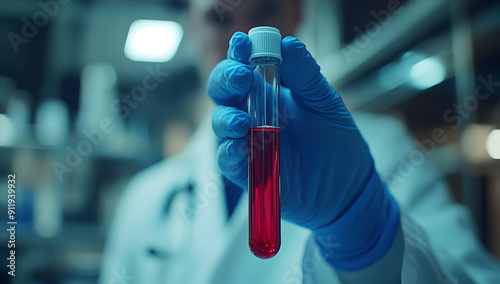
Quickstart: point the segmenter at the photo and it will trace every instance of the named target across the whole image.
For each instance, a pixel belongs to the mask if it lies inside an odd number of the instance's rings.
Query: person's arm
[[[306,283],[330,283],[329,279],[339,278],[341,283],[370,283],[375,279],[381,283],[397,283],[401,280],[405,283],[441,283],[445,284],[466,283],[500,283],[500,267],[497,261],[484,249],[475,235],[475,228],[467,210],[461,205],[453,201],[439,171],[430,161],[429,157],[433,154],[434,148],[424,149],[418,148],[414,139],[400,121],[388,116],[362,113],[355,115],[360,130],[368,141],[377,165],[377,169],[399,203],[401,210],[401,228],[395,241],[388,253],[377,262],[361,270],[350,272],[332,269],[322,257],[317,254],[318,248],[312,237],[306,246],[304,261],[304,278]],[[412,164],[406,163],[408,157],[423,154],[423,160]],[[310,269],[312,260],[316,260],[317,269]],[[383,125],[386,127],[373,127],[377,125]],[[309,282],[305,279],[315,280]]]
[[[431,233],[418,218],[419,206],[401,210],[375,169],[373,158],[349,112],[345,107],[339,94],[327,83],[318,66],[303,43],[292,37],[287,37],[282,42],[283,62],[279,70],[283,85],[279,109],[282,115],[281,142],[281,184],[282,218],[311,230],[314,235],[314,243],[331,274],[337,277],[337,273],[346,281],[351,275],[362,276],[375,269],[389,279],[398,279],[400,274],[405,279],[415,278],[414,273],[418,274],[419,279],[432,279],[434,283],[454,274],[441,261],[443,253],[434,243],[439,237],[432,235],[426,241],[426,235]],[[222,140],[217,153],[217,162],[223,175],[242,188],[247,188],[247,135],[249,127],[249,118],[246,112],[246,98],[254,80],[252,70],[248,63],[251,45],[248,35],[237,32],[231,40],[227,59],[219,63],[213,70],[208,82],[208,93],[218,106],[213,113],[212,123],[215,134]],[[405,197],[415,204],[433,205],[440,200],[433,197],[425,198],[418,195],[433,187],[433,182],[418,186]],[[478,247],[471,238],[464,245],[469,253]],[[468,230],[467,226],[458,231],[450,230],[447,234],[458,234]],[[437,211],[427,211],[428,222]],[[465,263],[469,260],[466,255],[456,261]],[[381,124],[373,127],[381,129],[389,126]],[[394,269],[380,269],[394,265]],[[472,264],[472,270],[479,269]]]
[[[400,283],[401,279],[401,274],[404,246],[403,234],[399,229],[396,237],[389,251],[379,260],[373,264],[360,270],[350,271],[335,270],[323,257],[319,247],[313,236],[308,239],[305,248],[302,266],[303,276],[303,283],[312,283],[316,284],[329,283],[374,283],[375,278],[377,283]],[[333,249],[340,244],[331,244]]]
[[[319,247],[314,239],[310,238],[306,246],[304,255],[303,266],[304,283],[326,284],[336,280],[341,283],[423,283],[454,283],[448,282],[450,278],[445,275],[435,257],[436,252],[432,250],[427,240],[424,232],[409,219],[403,211],[401,223],[402,221],[402,225],[389,251],[380,259],[374,263],[361,269],[352,271],[347,271],[335,269],[322,257]],[[458,283],[473,283],[471,281]]]

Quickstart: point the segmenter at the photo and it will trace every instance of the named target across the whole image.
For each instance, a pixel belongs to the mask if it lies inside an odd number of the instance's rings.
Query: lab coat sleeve
[[[303,267],[304,283],[405,283],[454,283],[448,282],[447,278],[436,260],[423,232],[408,217],[405,213],[402,213],[401,222],[401,227],[391,248],[382,259],[366,268],[354,272],[342,271],[335,271],[322,257],[318,247],[313,237],[308,240],[304,256]]]
[[[398,202],[401,210],[401,227],[391,248],[382,259],[368,267],[354,272],[336,271],[322,258],[317,245],[312,236],[307,242],[304,255],[303,266],[304,283],[448,283],[500,283],[500,264],[482,246],[476,236],[473,222],[465,207],[453,201],[438,169],[430,161],[430,157],[435,152],[418,148],[418,144],[408,133],[403,124],[394,118],[365,114],[355,116],[358,126],[369,144],[377,166],[378,171]],[[408,161],[418,156],[422,158],[420,163],[412,163]]]

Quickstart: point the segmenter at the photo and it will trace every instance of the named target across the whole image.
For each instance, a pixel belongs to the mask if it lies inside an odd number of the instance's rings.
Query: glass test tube
[[[279,81],[278,68],[281,62],[281,36],[279,30],[271,27],[255,27],[248,32],[252,43],[252,49],[250,57],[250,64],[254,69],[254,84],[248,96],[248,112],[250,116],[249,145],[248,189],[249,195],[249,247],[253,254],[260,258],[270,258],[276,255],[281,245],[281,223],[280,188],[280,132],[278,110],[280,81]]]

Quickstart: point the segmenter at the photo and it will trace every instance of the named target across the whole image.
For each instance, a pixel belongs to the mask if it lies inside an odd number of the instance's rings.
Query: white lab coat
[[[340,283],[339,274],[320,255],[309,230],[282,220],[282,246],[277,256],[269,260],[257,259],[248,248],[248,229],[247,196],[245,192],[240,199],[231,218],[227,220],[223,182],[215,160],[217,142],[208,120],[199,127],[185,151],[177,156],[154,165],[136,176],[123,195],[108,237],[100,278],[101,284],[122,283],[155,283],[195,284],[256,283],[261,284],[294,283]],[[399,233],[400,253],[404,245],[402,269],[396,253],[388,254],[371,269],[350,273],[341,278],[344,283],[378,283],[379,276],[401,269],[401,283],[500,283],[500,266],[484,249],[475,237],[474,228],[468,213],[463,206],[453,203],[438,171],[428,163],[413,167],[413,171],[403,168],[398,169],[400,159],[415,150],[415,145],[402,124],[391,117],[366,114],[356,114],[354,119],[368,143],[375,160],[377,169],[390,188],[401,208],[401,229]],[[186,190],[182,191],[191,181],[196,196],[192,207]],[[181,192],[173,201],[167,214],[163,213],[170,195],[180,188]],[[402,179],[388,178],[397,172]],[[170,246],[175,247],[175,253],[170,254]]]

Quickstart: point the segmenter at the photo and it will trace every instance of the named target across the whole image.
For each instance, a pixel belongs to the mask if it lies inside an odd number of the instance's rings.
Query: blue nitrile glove
[[[281,190],[282,218],[312,230],[325,258],[334,268],[344,270],[355,270],[363,268],[379,260],[390,248],[399,227],[399,207],[382,182],[374,168],[374,161],[349,112],[345,107],[340,96],[327,82],[320,72],[320,68],[302,42],[292,37],[282,39],[282,63],[279,70],[282,83],[286,86],[281,88],[280,102],[281,152]],[[238,31],[231,39],[227,59],[219,63],[211,73],[207,88],[210,96],[218,106],[213,113],[212,125],[215,133],[222,141],[217,152],[218,165],[224,176],[243,188],[247,190],[248,168],[247,135],[249,128],[249,117],[247,113],[247,94],[254,81],[252,69],[247,63],[251,48],[249,36]]]

